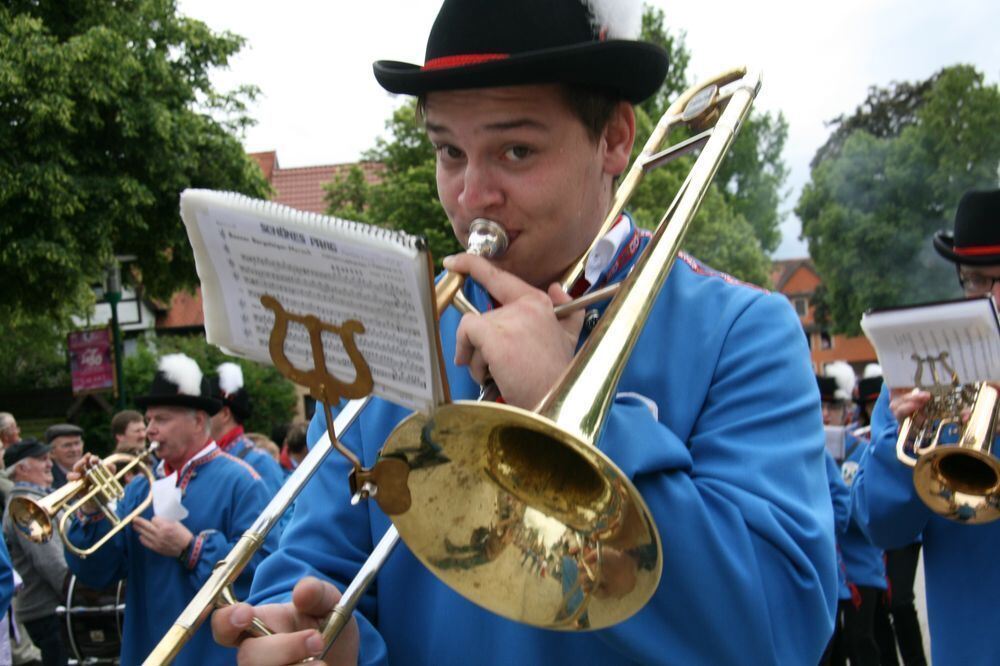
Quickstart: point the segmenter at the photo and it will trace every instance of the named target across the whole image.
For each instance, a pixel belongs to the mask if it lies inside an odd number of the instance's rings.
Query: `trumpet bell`
[[[970,524],[980,524],[990,522],[1000,518],[1000,462],[991,453],[946,446],[934,450],[921,456],[914,469],[914,485],[922,501],[937,514],[955,521]]]
[[[967,419],[957,442],[950,444],[940,442],[949,428],[942,426],[935,428],[936,433],[930,445],[919,451],[919,458],[914,466],[914,484],[919,496],[936,513],[957,522],[979,524],[1000,519],[1000,462],[993,451],[1000,401],[1000,394],[990,385],[984,383],[976,386],[971,400]],[[962,424],[961,414],[944,417],[941,422]]]
[[[15,526],[34,543],[44,543],[52,537],[52,526],[49,514],[43,506],[31,498],[23,496],[17,496],[10,499],[9,506],[9,511]]]
[[[608,627],[629,618],[649,600],[658,586],[662,567],[661,544],[649,510],[629,479],[602,452],[533,412],[502,404],[460,401],[441,406],[431,417],[415,414],[396,427],[385,444],[382,456],[405,458],[410,468],[408,485],[414,501],[409,511],[391,517],[402,538],[417,558],[445,584],[486,609],[509,619],[548,629],[575,631]]]

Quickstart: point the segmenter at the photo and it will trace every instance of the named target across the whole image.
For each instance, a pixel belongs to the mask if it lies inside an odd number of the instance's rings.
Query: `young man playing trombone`
[[[555,632],[513,622],[480,608],[438,581],[403,545],[390,559],[326,660],[332,663],[767,663],[817,663],[832,627],[836,582],[832,511],[824,466],[824,440],[817,394],[800,325],[785,298],[739,283],[682,255],[661,292],[618,387],[599,446],[636,485],[649,506],[662,540],[662,579],[648,604],[624,623],[588,633]],[[446,0],[430,34],[424,66],[384,61],[375,64],[376,79],[391,92],[419,95],[428,134],[436,148],[438,195],[460,241],[467,242],[471,221],[483,217],[500,223],[510,239],[509,250],[495,262],[463,254],[446,261],[449,269],[469,275],[463,294],[485,314],[465,316],[450,308],[441,319],[442,342],[452,398],[474,399],[490,374],[507,404],[532,410],[571,363],[578,343],[590,333],[582,313],[559,320],[552,308],[571,299],[554,283],[592,243],[610,206],[616,177],[625,170],[635,136],[633,105],[657,91],[666,73],[666,55],[655,46],[635,41],[641,10],[638,2]],[[344,462],[335,455],[299,497],[280,549],[257,571],[250,603],[215,612],[212,622],[217,641],[239,646],[241,664],[286,664],[321,652],[317,628],[390,523],[374,503],[351,507]],[[587,622],[579,602],[585,595],[618,598],[643,574],[645,552],[591,552],[546,531],[544,520],[529,528],[529,509],[498,507],[498,521],[468,538],[444,543],[459,573],[501,561],[521,563],[541,582],[560,575],[566,589],[564,616]],[[650,240],[623,215],[572,293],[620,281]],[[406,410],[378,400],[342,438],[364,461],[371,461]],[[249,639],[243,633],[255,614],[279,634]],[[326,429],[320,417],[311,424],[311,442]],[[509,589],[517,584],[499,574],[490,582]],[[623,10],[634,20],[629,31],[620,19]],[[598,562],[603,575],[586,580]]]
[[[994,628],[1000,623],[1000,606],[995,602],[1000,580],[996,559],[1000,543],[1000,521],[967,526],[936,514],[922,502],[915,488],[913,470],[897,460],[896,447],[900,425],[908,417],[918,417],[932,396],[928,391],[883,388],[872,415],[871,428],[872,445],[862,462],[852,489],[852,509],[859,524],[866,530],[875,544],[886,549],[903,547],[922,535],[932,660],[935,665],[1000,664],[1000,640]],[[968,299],[991,295],[996,303],[1000,300],[1000,190],[967,192],[958,205],[953,233],[939,232],[934,239],[935,249],[946,259],[956,264],[960,283]]]

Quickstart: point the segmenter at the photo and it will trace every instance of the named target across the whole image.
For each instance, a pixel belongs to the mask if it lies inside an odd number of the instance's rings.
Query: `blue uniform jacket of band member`
[[[834,514],[835,530],[838,537],[846,530],[850,519],[850,492],[843,480],[840,467],[832,455],[827,452],[825,456],[828,481]],[[842,600],[851,599],[851,592],[847,585],[846,570],[843,560],[839,541],[837,547],[838,589],[838,599]]]
[[[858,524],[856,516],[850,515],[845,529],[837,534],[838,543],[846,569],[847,582],[859,586],[876,588],[883,590],[887,588],[883,549],[873,544],[867,535]],[[868,438],[859,438],[849,432],[859,424],[855,423],[848,427],[845,450],[850,452],[841,466],[842,477],[849,488],[853,485],[859,464],[870,445]]]
[[[925,584],[933,663],[937,666],[991,666],[1000,663],[1000,641],[996,629],[1000,624],[1000,606],[997,602],[997,593],[1000,588],[1000,569],[996,561],[1000,546],[1000,521],[978,525],[963,525],[937,515],[922,502],[914,489],[912,469],[896,459],[896,443],[899,425],[889,407],[889,392],[884,387],[872,414],[872,444],[862,462],[852,489],[852,511],[875,545],[888,549],[904,546],[923,536]]]
[[[824,466],[824,439],[818,395],[801,326],[786,298],[743,285],[682,256],[667,280],[617,389],[646,397],[658,406],[658,418],[642,398],[617,397],[599,445],[635,483],[655,518],[663,543],[663,578],[652,600],[632,618],[609,629],[583,633],[555,632],[516,623],[483,610],[436,580],[403,545],[396,549],[356,613],[361,630],[360,663],[450,664],[629,663],[722,664],[816,664],[832,631],[837,589],[832,506]],[[264,562],[256,574],[250,603],[287,602],[294,584],[305,575],[320,576],[344,588],[391,523],[374,502],[351,507],[346,460],[334,453],[298,498],[295,513],[282,538],[281,549]],[[370,466],[393,426],[407,416],[407,410],[378,400],[342,438]],[[452,307],[441,319],[442,345],[453,399],[474,399],[479,393],[466,368],[451,365],[460,315]],[[468,280],[464,292],[477,307],[486,308],[490,300],[478,285]],[[311,444],[326,430],[319,410],[308,433]]]
[[[84,583],[101,588],[121,579],[128,578],[121,664],[139,664],[149,654],[209,577],[215,564],[224,557],[267,505],[269,493],[264,484],[248,464],[215,449],[211,453],[188,463],[180,475],[181,479],[193,471],[183,491],[182,503],[190,514],[181,521],[193,534],[194,538],[184,562],[157,553],[142,546],[131,524],[86,559],[80,559],[67,550],[67,565]],[[235,650],[219,646],[212,638],[210,626],[204,624],[179,654],[174,663],[195,665],[235,663]],[[83,548],[94,543],[111,528],[106,518],[84,523],[74,520],[68,534],[72,542]],[[269,535],[264,545],[254,556],[234,585],[237,598],[247,595],[253,572],[262,559],[276,548],[277,535]],[[119,516],[127,515],[146,497],[149,486],[145,476],[138,476],[128,485],[116,511]],[[151,505],[142,515],[152,520],[153,510]]]

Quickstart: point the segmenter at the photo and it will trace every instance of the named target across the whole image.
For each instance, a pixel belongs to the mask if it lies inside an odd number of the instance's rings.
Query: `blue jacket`
[[[827,451],[825,456],[828,481],[834,513],[835,530],[838,537],[846,530],[850,520],[850,492],[843,479],[840,467],[831,454]],[[839,542],[837,546],[838,592],[838,599],[842,600],[851,599],[851,592],[847,585],[846,568],[844,564]]]
[[[395,552],[362,603],[360,662],[364,664],[532,664],[543,663],[816,664],[832,631],[837,592],[833,515],[824,464],[824,439],[818,393],[801,327],[786,298],[743,285],[682,255],[667,280],[625,370],[599,446],[633,480],[653,513],[663,544],[663,578],[652,600],[631,619],[608,629],[585,633],[553,632],[511,622],[479,608],[439,582],[403,545]],[[390,523],[374,502],[350,506],[346,462],[334,453],[299,498],[279,551],[261,565],[250,597],[253,603],[287,601],[294,584],[305,575],[321,576],[344,588]],[[367,465],[373,464],[386,437],[407,411],[377,400],[342,439]],[[453,399],[474,399],[479,391],[466,369],[452,366],[459,313],[449,308],[441,320],[442,347]],[[464,292],[480,309],[489,297],[470,280]],[[308,434],[314,443],[326,427],[319,409]],[[656,418],[642,399],[621,395],[625,392],[645,396],[659,408]]]
[[[3,539],[0,539],[0,619],[4,616],[9,609],[13,595],[13,570],[9,553]]]
[[[269,496],[262,481],[249,465],[215,448],[212,452],[188,463],[180,475],[183,495],[182,502],[190,514],[181,521],[195,536],[184,561],[158,554],[141,545],[137,534],[130,524],[89,558],[81,559],[66,551],[67,565],[86,584],[100,588],[128,578],[121,663],[129,665],[141,663],[164,635],[210,575],[215,564],[224,557],[266,506]],[[207,621],[182,650],[174,663],[195,665],[235,663],[235,651],[215,644]],[[74,519],[68,532],[72,542],[83,547],[94,543],[110,529],[107,519],[83,522]],[[149,484],[141,475],[126,487],[125,496],[118,504],[117,515],[127,515],[147,496]],[[277,537],[269,535],[264,547],[255,555],[234,586],[238,599],[246,596],[254,569],[265,556],[276,547]],[[154,517],[151,505],[142,515],[147,519]]]
[[[883,589],[887,589],[883,548],[874,545],[858,524],[856,518],[851,514],[845,529],[838,531],[838,543],[846,569],[847,583],[855,585]],[[848,432],[845,450],[850,453],[841,465],[843,479],[848,488],[852,486],[861,460],[869,446],[869,440],[865,438],[858,438]]]
[[[888,389],[883,389],[872,415],[872,442],[860,466],[852,491],[852,507],[858,523],[869,535],[875,544],[886,549],[897,548],[911,543],[922,534],[925,578],[932,656],[935,666],[991,666],[1000,663],[1000,635],[994,629],[1000,625],[1000,605],[995,601],[1000,586],[1000,570],[995,563],[1000,548],[1000,521],[979,525],[963,525],[939,516],[925,506],[914,489],[912,469],[897,461],[895,448],[899,425],[889,409]]]

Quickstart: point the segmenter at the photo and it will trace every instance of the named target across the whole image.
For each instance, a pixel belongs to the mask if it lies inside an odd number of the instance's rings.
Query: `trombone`
[[[624,620],[640,609],[657,589],[662,567],[661,542],[649,511],[629,479],[595,447],[614,396],[614,389],[653,304],[672,266],[685,233],[760,88],[760,75],[737,67],[686,90],[659,121],[635,163],[622,180],[596,242],[615,223],[645,172],[699,148],[701,153],[664,216],[647,249],[624,282],[559,308],[560,315],[617,294],[567,373],[536,410],[529,411],[495,403],[460,401],[440,405],[431,416],[413,415],[398,425],[384,446],[380,461],[404,461],[409,477],[406,484],[414,499],[404,512],[388,512],[394,523],[344,594],[323,633],[329,647],[400,535],[417,557],[444,582],[486,609],[519,621],[559,630],[599,629]],[[336,443],[334,434],[350,427],[369,399],[352,400],[334,421],[327,412],[328,431],[201,589],[145,663],[162,664],[173,658],[214,607],[232,603],[228,590],[269,531]],[[543,557],[564,559],[575,566],[587,584],[553,592],[539,575],[522,567],[498,589],[490,566],[461,567],[453,552],[475,550],[480,563],[489,564],[510,547],[529,549],[542,544],[547,550]],[[475,519],[468,541],[448,551],[449,535],[437,516],[443,502],[428,503],[429,493],[452,494],[450,504],[474,509]],[[621,561],[621,553],[639,553],[635,585],[612,600],[593,593],[605,573]],[[660,151],[671,128],[684,124],[700,134]],[[352,484],[357,497],[372,496],[385,509],[372,474]],[[447,451],[452,474],[427,474],[442,467],[420,463],[436,450]],[[438,313],[449,303],[442,286],[462,279],[448,275],[437,286]],[[584,270],[586,254],[565,274],[563,287],[570,285]],[[464,312],[470,308],[455,287],[453,304]],[[555,479],[564,485],[560,494],[545,490]],[[480,490],[463,496],[461,486],[469,481]],[[453,477],[436,483],[432,477]]]
[[[153,474],[147,462],[156,444],[139,457],[122,453],[112,454],[86,470],[80,479],[67,483],[61,488],[38,500],[23,496],[11,498],[9,509],[14,524],[33,542],[42,543],[51,539],[53,531],[53,520],[59,513],[63,513],[58,523],[58,531],[68,550],[83,559],[95,552],[144,511],[152,501]],[[68,535],[69,522],[82,507],[93,500],[112,525],[112,529],[89,548],[81,548],[72,543]],[[137,469],[146,477],[149,484],[149,490],[145,499],[128,515],[120,518],[115,511],[114,504],[124,496],[124,488],[120,480]],[[112,466],[124,463],[121,469],[114,471]]]

